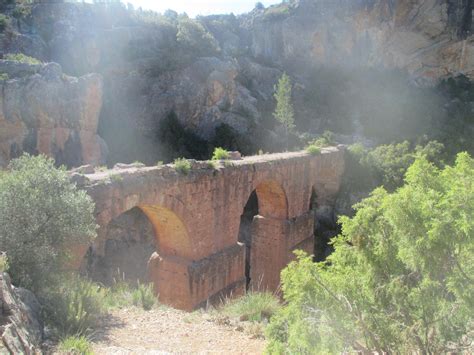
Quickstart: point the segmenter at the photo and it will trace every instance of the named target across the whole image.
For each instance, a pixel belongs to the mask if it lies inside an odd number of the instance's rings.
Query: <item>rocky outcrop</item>
[[[474,36],[472,36],[472,17],[473,5],[472,1],[456,0],[359,0],[355,1],[339,0],[300,0],[264,10],[255,10],[245,18],[244,24],[249,38],[252,55],[265,61],[283,65],[303,68],[313,65],[324,64],[350,66],[376,66],[406,69],[415,78],[420,78],[431,82],[441,77],[462,73],[474,79]]]
[[[215,128],[226,123],[242,136],[249,137],[261,148],[267,150],[278,149],[278,136],[272,114],[275,104],[273,97],[274,86],[284,70],[290,73],[294,84],[293,93],[298,130],[316,133],[328,129],[336,131],[342,126],[351,127],[358,118],[351,111],[348,119],[336,119],[343,116],[333,106],[341,106],[323,83],[315,92],[328,92],[332,97],[316,104],[311,87],[319,80],[314,68],[328,67],[337,73],[342,66],[343,72],[357,72],[356,68],[394,68],[408,71],[412,82],[432,85],[441,78],[462,73],[474,79],[474,66],[471,0],[294,0],[239,16],[228,15],[210,16],[198,20],[218,43],[219,50],[207,50],[197,35],[193,48],[178,41],[179,17],[171,12],[164,16],[153,15],[118,4],[102,4],[43,2],[32,5],[30,15],[13,20],[13,8],[6,7],[5,13],[11,16],[10,30],[0,33],[0,53],[21,52],[41,60],[59,63],[67,75],[86,76],[78,81],[89,87],[97,87],[89,73],[100,73],[103,78],[103,103],[100,110],[98,99],[93,105],[100,114],[98,131],[111,149],[108,163],[142,161],[149,163],[169,159],[160,147],[159,134],[160,125],[171,112],[175,112],[182,126],[210,142],[216,134]],[[97,128],[97,123],[79,129],[60,123],[61,131],[44,137],[40,148],[70,165],[96,162],[101,141],[90,128]],[[10,142],[1,148],[4,161],[13,155],[4,151],[15,151],[20,141],[39,150],[30,124],[27,134],[18,122],[8,133]],[[15,68],[19,75],[28,73],[35,78],[42,66]],[[83,151],[80,157],[67,152],[78,151],[79,140]],[[343,98],[359,90],[349,87]],[[343,83],[335,91],[344,92]]]
[[[42,153],[55,158],[58,165],[63,164],[70,166],[77,166],[83,163],[98,164],[103,163],[106,152],[106,146],[102,139],[97,135],[97,127],[102,104],[102,80],[99,74],[91,74],[78,78],[66,76],[59,65],[54,63],[43,65],[32,65],[9,61],[0,60],[0,72],[6,73],[9,79],[0,81],[0,166],[5,166],[10,159],[17,157],[24,152],[33,154]]]
[[[40,306],[34,295],[27,290],[14,288],[11,284],[10,277],[5,273],[0,273],[0,354],[41,354],[40,348],[43,335],[43,327],[40,318]]]

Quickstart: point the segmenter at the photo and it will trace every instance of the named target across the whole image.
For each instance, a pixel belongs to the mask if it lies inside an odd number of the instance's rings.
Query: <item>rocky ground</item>
[[[185,312],[161,306],[147,312],[137,308],[122,309],[113,311],[106,318],[100,332],[96,333],[94,343],[94,353],[99,354],[227,354],[262,354],[266,343],[262,336],[262,326],[246,322],[235,321],[214,312],[197,311],[192,313]]]

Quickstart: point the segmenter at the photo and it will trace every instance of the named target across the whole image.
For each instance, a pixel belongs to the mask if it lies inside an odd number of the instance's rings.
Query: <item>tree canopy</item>
[[[440,169],[423,157],[418,157],[406,173],[404,186],[390,194],[383,188],[375,189],[370,197],[357,204],[354,218],[341,217],[342,233],[333,240],[335,251],[325,262],[313,263],[311,258],[303,254],[282,273],[282,288],[287,305],[272,321],[269,330],[270,341],[269,350],[276,353],[336,353],[353,350],[369,352],[404,353],[418,352],[428,354],[473,350],[474,310],[474,214],[474,160],[466,153],[460,153],[454,166]]]
[[[86,242],[94,237],[96,226],[93,214],[94,204],[85,191],[78,190],[75,185],[71,183],[65,168],[56,168],[53,160],[43,156],[36,157],[25,155],[17,159],[12,160],[7,171],[0,173],[0,249],[7,253],[10,273],[15,284],[37,291],[48,285],[52,278],[58,275],[67,257],[67,248],[75,243]]]

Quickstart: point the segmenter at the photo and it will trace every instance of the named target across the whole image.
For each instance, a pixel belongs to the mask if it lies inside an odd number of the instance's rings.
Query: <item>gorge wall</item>
[[[210,150],[205,146],[228,144],[249,154],[259,150],[276,151],[282,148],[278,129],[272,116],[274,106],[273,87],[284,70],[292,75],[297,127],[303,132],[320,133],[325,129],[349,132],[357,130],[358,116],[371,116],[373,112],[352,112],[339,124],[334,123],[341,114],[333,111],[341,104],[333,97],[313,97],[329,90],[326,85],[342,80],[332,73],[329,80],[320,67],[342,68],[351,74],[362,68],[382,70],[400,69],[408,72],[407,81],[421,85],[434,85],[440,79],[461,74],[473,78],[472,0],[300,0],[258,9],[242,16],[224,15],[202,17],[195,21],[170,11],[162,16],[116,4],[108,5],[43,1],[34,5],[0,5],[10,20],[0,34],[0,53],[24,53],[45,62],[58,62],[63,69],[53,65],[24,69],[24,65],[1,61],[0,71],[9,76],[0,80],[2,91],[2,127],[0,139],[2,165],[22,151],[44,152],[71,166],[86,163],[143,161],[150,164],[180,156],[205,158]],[[341,99],[352,96],[364,83],[357,82],[350,87],[337,86],[335,96]],[[178,142],[179,147],[169,153],[170,142]],[[177,123],[165,121],[171,113],[175,114]],[[200,144],[187,144],[193,134]],[[374,115],[381,115],[388,110],[384,106]],[[32,100],[32,93],[44,99]],[[370,127],[373,121],[361,123]],[[413,110],[406,117],[418,113]],[[374,106],[382,99],[376,98]]]

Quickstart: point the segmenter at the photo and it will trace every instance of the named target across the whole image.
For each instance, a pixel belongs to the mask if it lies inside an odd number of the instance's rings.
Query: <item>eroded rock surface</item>
[[[472,17],[473,5],[471,1],[455,0],[359,0],[355,1],[339,0],[301,0],[282,7],[280,11],[254,11],[247,19],[245,26],[248,30],[251,52],[256,58],[284,65],[303,66],[318,64],[339,64],[345,66],[377,66],[406,69],[415,78],[432,81],[444,76],[462,73],[474,78],[474,38],[472,34]]]
[[[0,60],[0,71],[8,74],[9,79],[0,81],[0,166],[6,165],[10,159],[17,157],[24,152],[35,154],[42,153],[55,158],[58,165],[78,166],[82,164],[99,164],[103,162],[106,154],[106,146],[104,142],[97,134],[97,127],[102,104],[102,80],[99,74],[89,74],[78,78],[66,76],[58,64],[32,65]]]
[[[34,295],[29,291],[22,289],[17,289],[12,286],[9,275],[5,273],[0,273],[0,332],[1,336],[0,349],[0,354],[41,354],[40,346],[43,335],[43,326],[40,317],[40,306]]]

